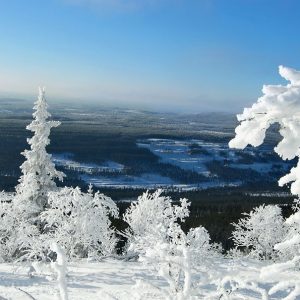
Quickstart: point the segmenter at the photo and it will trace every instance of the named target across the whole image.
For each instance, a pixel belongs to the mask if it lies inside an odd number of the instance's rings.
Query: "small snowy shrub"
[[[129,252],[137,253],[141,261],[155,269],[157,273],[165,279],[169,286],[169,292],[164,296],[168,299],[189,299],[191,291],[191,282],[192,270],[197,266],[206,264],[208,259],[213,253],[208,232],[202,227],[192,229],[186,234],[181,228],[179,222],[184,222],[185,218],[189,216],[189,209],[190,203],[185,199],[180,199],[180,205],[172,205],[172,201],[170,197],[161,196],[163,190],[158,190],[151,195],[148,191],[139,197],[137,202],[132,204],[125,213],[124,220],[128,223],[129,228],[126,232],[129,243]]]
[[[139,197],[137,202],[133,202],[129,208],[126,211],[123,218],[128,223],[129,227],[125,233],[128,237],[129,251],[133,251],[139,254],[143,254],[149,248],[154,246],[150,243],[155,243],[158,241],[167,241],[170,237],[170,227],[178,221],[184,221],[189,214],[189,209],[190,203],[185,199],[180,199],[180,205],[172,205],[172,201],[170,197],[161,196],[163,190],[158,190],[151,195],[148,191]],[[156,230],[158,225],[161,230]]]
[[[261,259],[273,259],[277,257],[277,252],[274,248],[274,245],[281,241],[284,237],[286,232],[284,224],[284,220],[281,214],[281,208],[275,205],[262,205],[255,208],[249,213],[244,213],[245,217],[239,220],[238,223],[233,223],[235,229],[232,234],[232,238],[237,248],[246,249],[246,251],[250,256]]]
[[[88,193],[84,193],[78,188],[68,188],[66,187],[58,191],[48,193],[48,198],[49,208],[44,211],[41,215],[41,219],[46,225],[45,232],[51,241],[57,242],[64,250],[69,259],[86,257],[95,258],[95,259],[101,255],[105,255],[114,251],[116,240],[114,231],[111,227],[110,217],[118,217],[118,210],[116,204],[108,197],[98,192],[94,194]]]
[[[36,225],[34,224],[32,219],[26,218],[18,206],[14,203],[15,195],[13,194],[9,194],[2,192],[0,196],[0,254],[1,260],[6,261],[11,261],[17,259],[29,259],[35,255],[30,251],[34,248],[39,249],[41,245],[39,237],[39,231]]]
[[[275,247],[280,253],[283,259],[290,259],[300,254],[300,206],[299,208],[300,201],[298,198],[295,202],[294,209],[295,213],[290,216],[290,217],[286,219],[285,224],[285,225],[287,229],[287,233],[284,239],[277,245]]]

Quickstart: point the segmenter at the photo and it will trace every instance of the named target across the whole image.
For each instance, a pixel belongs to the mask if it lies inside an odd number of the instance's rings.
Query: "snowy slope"
[[[67,281],[68,287],[69,299],[80,300],[92,299],[111,300],[116,299],[121,300],[144,299],[166,299],[163,291],[167,289],[167,283],[145,266],[138,262],[126,262],[121,260],[107,259],[105,261],[96,263],[86,262],[71,263],[68,267],[68,276]],[[25,293],[30,294],[34,299],[43,300],[57,299],[57,287],[54,275],[48,270],[44,269],[43,274],[34,273],[31,277],[28,275],[29,265],[19,264],[20,265],[4,264],[0,264],[0,299],[20,300],[33,299]],[[220,281],[228,276],[232,279],[237,278],[246,282],[258,282],[260,270],[266,263],[250,260],[245,258],[232,260],[232,259],[219,258],[215,261],[214,265],[204,267],[195,272],[193,282],[194,287],[191,299],[220,299],[220,292],[217,291],[217,286]],[[236,292],[231,293],[230,299],[261,299],[261,295],[255,291],[241,289]],[[271,283],[260,283],[257,285],[261,288],[269,289],[272,285]],[[278,294],[269,298],[272,299],[283,299],[283,294]]]

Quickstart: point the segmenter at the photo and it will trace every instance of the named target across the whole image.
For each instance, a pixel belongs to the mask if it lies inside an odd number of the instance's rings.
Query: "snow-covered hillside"
[[[76,300],[96,299],[108,300],[162,300],[166,299],[165,293],[168,287],[168,283],[150,269],[139,262],[131,262],[109,258],[97,263],[93,262],[76,262],[68,264],[67,288],[70,300]],[[209,299],[213,300],[226,299],[226,290],[231,300],[246,299],[250,300],[255,299],[262,299],[262,294],[250,285],[256,283],[258,288],[268,290],[272,285],[272,280],[260,281],[260,269],[270,263],[260,262],[248,259],[225,259],[220,258],[215,260],[213,265],[208,268],[204,268],[200,269],[193,274],[193,287],[190,299]],[[0,299],[15,300],[37,299],[38,300],[54,300],[58,294],[58,288],[55,276],[45,267],[41,266],[40,274],[36,273],[30,274],[30,266],[25,264],[1,264],[0,281]],[[250,286],[241,287],[234,291],[229,283],[230,279],[233,285],[235,285],[242,281]],[[278,293],[268,299],[283,299],[285,293]],[[290,272],[289,276],[295,276],[294,272]],[[229,280],[224,283],[222,287],[222,280]]]

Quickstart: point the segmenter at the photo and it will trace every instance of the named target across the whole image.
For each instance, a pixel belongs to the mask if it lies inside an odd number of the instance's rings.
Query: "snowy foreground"
[[[69,299],[105,299],[109,300],[114,299],[166,299],[163,291],[167,288],[167,283],[153,272],[138,262],[125,262],[120,260],[106,259],[105,261],[96,263],[86,262],[81,262],[69,264],[68,269],[67,285],[68,289]],[[227,259],[221,258],[215,261],[215,265],[203,269],[193,275],[193,290],[191,299],[262,299],[262,293],[247,289],[239,289],[230,293],[227,297],[222,295],[221,289],[218,292],[218,283],[227,278],[242,280],[248,285],[260,281],[260,269],[267,263],[245,259]],[[59,299],[56,279],[52,272],[43,267],[40,274],[35,273],[30,274],[30,265],[22,264],[0,264],[0,299],[12,299],[10,300],[29,299],[45,300]],[[262,283],[258,283],[258,288],[269,290],[272,285],[269,281]],[[286,295],[277,293],[268,299],[282,299]],[[230,291],[228,283],[225,286],[225,290]],[[294,274],[290,274],[291,278]]]

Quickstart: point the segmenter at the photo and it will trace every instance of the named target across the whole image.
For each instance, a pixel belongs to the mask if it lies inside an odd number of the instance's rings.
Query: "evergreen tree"
[[[59,121],[49,121],[48,119],[51,115],[47,110],[48,106],[45,97],[45,89],[40,88],[38,98],[34,106],[33,121],[25,128],[33,133],[33,136],[29,139],[27,141],[30,146],[30,150],[26,150],[20,154],[25,156],[26,160],[21,166],[22,175],[16,188],[17,198],[18,202],[23,209],[21,210],[31,213],[37,213],[44,210],[47,204],[47,192],[57,189],[54,180],[56,178],[62,181],[65,175],[61,172],[57,171],[54,164],[51,159],[51,155],[47,153],[46,146],[49,145],[50,141],[49,137],[51,128],[61,125]]]

